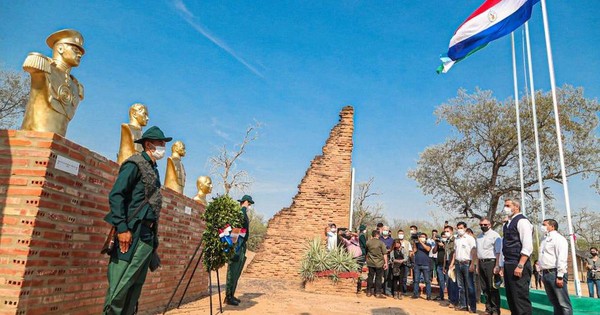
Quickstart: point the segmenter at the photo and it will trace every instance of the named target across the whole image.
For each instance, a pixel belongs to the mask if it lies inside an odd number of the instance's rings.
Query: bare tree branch
[[[235,146],[237,149],[229,150],[225,144],[221,147],[219,149],[216,155],[209,158],[209,162],[211,170],[211,174],[216,175],[219,177],[225,193],[227,196],[233,190],[245,192],[249,189],[253,182],[253,180],[245,170],[235,170],[238,164],[238,160],[246,151],[247,145],[258,139],[258,129],[262,128],[262,123],[256,122],[247,128],[241,143]]]

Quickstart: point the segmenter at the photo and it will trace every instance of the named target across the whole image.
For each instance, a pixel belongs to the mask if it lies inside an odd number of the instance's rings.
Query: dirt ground
[[[246,277],[242,273],[236,295],[242,301],[239,306],[231,306],[223,304],[223,313],[228,314],[260,315],[265,314],[290,315],[295,314],[299,315],[342,314],[401,315],[413,314],[417,315],[434,314],[469,314],[465,312],[457,312],[446,306],[444,302],[432,301],[425,300],[423,295],[422,299],[414,300],[407,296],[400,300],[389,298],[381,299],[373,297],[366,297],[365,293],[346,295],[327,295],[304,292],[299,283],[283,281],[278,279],[267,280]],[[171,315],[188,314],[210,314],[210,300],[208,296],[199,300],[182,305],[180,309],[171,310],[165,314]],[[216,280],[213,280],[213,314],[219,314],[219,302],[216,285]],[[220,273],[222,294],[220,298],[224,298],[226,268],[224,268]],[[485,309],[484,305],[478,304],[479,314],[483,314]],[[253,253],[248,253],[248,262],[253,258]],[[212,278],[216,279],[214,273]]]

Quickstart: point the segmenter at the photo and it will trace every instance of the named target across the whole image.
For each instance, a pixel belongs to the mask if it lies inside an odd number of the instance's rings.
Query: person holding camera
[[[587,267],[586,265],[588,271],[587,276],[587,281],[589,292],[589,297],[594,297],[594,287],[596,290],[596,297],[600,299],[600,261],[598,258],[598,249],[595,247],[591,247],[590,252],[591,258],[587,258]]]
[[[429,253],[432,247],[427,242],[427,233],[419,233],[418,239],[413,248],[414,263],[413,276],[413,299],[419,298],[419,280],[422,276],[425,282],[426,288],[426,299],[431,301],[431,291],[430,266]]]
[[[544,288],[550,301],[554,307],[554,314],[573,315],[573,310],[567,289],[567,269],[568,251],[569,247],[566,238],[557,232],[558,226],[557,221],[552,219],[543,220],[542,231],[545,231],[545,237],[540,246],[539,253],[539,260],[542,272]]]

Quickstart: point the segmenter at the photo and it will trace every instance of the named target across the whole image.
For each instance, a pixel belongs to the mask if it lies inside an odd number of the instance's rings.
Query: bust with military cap
[[[31,86],[30,97],[26,109],[21,129],[56,133],[65,137],[68,124],[74,116],[79,103],[84,97],[84,88],[70,72],[72,68],[79,66],[81,58],[85,52],[83,45],[83,37],[77,30],[67,29],[55,32],[47,38],[46,43],[54,51],[51,58],[39,53],[34,52],[29,54],[24,61],[23,69],[31,75]]]
[[[115,250],[111,255],[108,267],[108,279],[109,285],[104,306],[104,314],[133,314],[145,280],[148,269],[155,265],[150,263],[154,253],[158,247],[157,227],[162,206],[161,183],[156,162],[165,156],[165,143],[171,141],[172,137],[166,137],[159,127],[153,126],[144,132],[140,139],[135,141],[143,146],[143,152],[134,154],[122,163],[116,180],[109,194],[109,202],[110,210],[104,220],[115,227],[118,241],[115,245]]]

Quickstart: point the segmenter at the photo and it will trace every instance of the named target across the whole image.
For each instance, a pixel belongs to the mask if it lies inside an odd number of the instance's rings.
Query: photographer
[[[595,247],[591,247],[590,252],[591,258],[587,258],[587,267],[586,265],[588,271],[587,276],[587,281],[589,292],[589,297],[594,297],[594,287],[596,290],[596,297],[600,299],[600,261],[598,258],[598,249]]]
[[[444,292],[446,287],[447,281],[447,275],[444,269],[445,262],[446,258],[446,247],[448,240],[444,231],[441,238],[435,239],[436,245],[432,250],[432,253],[436,254],[436,271],[438,279],[438,283],[440,288],[439,294],[434,300],[445,301]]]

